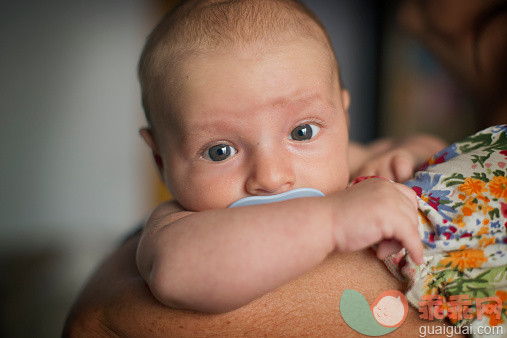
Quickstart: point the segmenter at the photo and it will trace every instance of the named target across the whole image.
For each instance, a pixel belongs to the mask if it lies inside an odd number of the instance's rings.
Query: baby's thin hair
[[[209,51],[217,50],[229,47],[245,45],[257,41],[264,41],[275,43],[291,39],[316,38],[323,41],[329,51],[332,62],[332,69],[339,76],[336,58],[330,39],[323,25],[316,15],[303,4],[295,0],[189,0],[181,2],[166,15],[162,19],[148,37],[139,61],[138,72],[142,94],[142,102],[147,122],[151,127],[153,120],[153,107],[151,103],[154,90],[160,83],[174,84],[175,75],[179,65],[190,57]]]

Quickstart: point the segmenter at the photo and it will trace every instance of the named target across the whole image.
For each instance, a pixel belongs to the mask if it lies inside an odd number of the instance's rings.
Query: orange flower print
[[[495,208],[489,204],[485,204],[481,206],[481,209],[485,216],[486,215],[489,213],[489,212],[494,210]]]
[[[469,177],[465,179],[464,183],[459,186],[458,189],[459,191],[463,192],[468,195],[477,195],[482,193],[486,184],[484,181],[477,179]]]
[[[458,215],[457,217],[453,219],[453,223],[459,228],[461,228],[465,227],[466,223],[463,215]]]
[[[477,236],[484,235],[482,234],[487,234],[490,228],[486,226],[482,226],[477,234]],[[490,222],[486,223],[487,224]]]
[[[466,269],[479,267],[488,260],[484,253],[483,249],[467,249],[465,250],[461,250],[449,252],[448,257],[443,258],[439,261],[439,265],[444,266],[448,265],[450,262],[450,267],[453,269],[457,268],[462,272]]]
[[[507,177],[501,176],[495,176],[494,178],[490,180],[488,185],[490,193],[499,199],[502,198],[504,199],[507,198]]]
[[[420,209],[418,212],[419,220],[422,225],[430,226],[432,225],[431,223],[425,214]]]
[[[475,208],[471,208],[471,207],[466,206],[462,208],[463,215],[466,216],[470,216],[475,212]]]
[[[479,243],[480,247],[486,247],[490,245],[492,245],[496,243],[496,238],[494,237],[481,237],[483,238],[479,239]]]
[[[473,197],[469,197],[464,201],[464,205],[461,210],[464,216],[470,216],[475,212],[477,211],[477,202],[476,198],[472,196]]]

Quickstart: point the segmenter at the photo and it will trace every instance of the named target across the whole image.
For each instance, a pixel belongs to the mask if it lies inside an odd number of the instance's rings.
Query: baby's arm
[[[415,194],[409,188],[382,180],[371,179],[327,197],[296,199],[277,203],[228,209],[219,209],[193,213],[184,211],[171,202],[164,203],[155,210],[146,225],[137,253],[138,267],[155,297],[164,304],[174,307],[211,312],[225,312],[240,307],[312,269],[333,251],[353,251],[365,248],[385,238],[393,238],[400,241],[419,262],[422,258],[422,246],[416,229],[417,223]]]
[[[403,182],[411,178],[415,170],[434,154],[445,147],[446,143],[435,136],[420,134],[397,141],[390,139],[383,139],[376,141],[364,146],[357,143],[351,143],[349,150],[351,177],[375,175],[381,176],[399,182]]]

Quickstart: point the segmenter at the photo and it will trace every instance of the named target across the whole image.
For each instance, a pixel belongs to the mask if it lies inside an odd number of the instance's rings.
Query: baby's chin
[[[324,191],[324,193],[326,196],[334,194],[340,191],[345,189],[347,187],[331,187],[333,188],[329,188]]]

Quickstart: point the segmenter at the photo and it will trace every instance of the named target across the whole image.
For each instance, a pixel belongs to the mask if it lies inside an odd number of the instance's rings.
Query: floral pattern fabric
[[[415,175],[413,179],[404,183],[415,191],[418,197],[419,217],[419,232],[423,242],[425,263],[420,266],[414,264],[404,250],[385,259],[385,263],[396,276],[410,282],[406,295],[409,303],[418,308],[421,300],[429,295],[442,295],[444,312],[455,325],[504,325],[504,335],[507,331],[507,179],[507,125],[491,127],[452,145],[433,156]],[[475,299],[498,296],[502,302],[502,307],[500,320],[493,314],[485,314],[480,321],[476,319]],[[472,304],[470,308],[474,319],[455,318],[445,309],[450,300],[463,295],[470,298]]]

